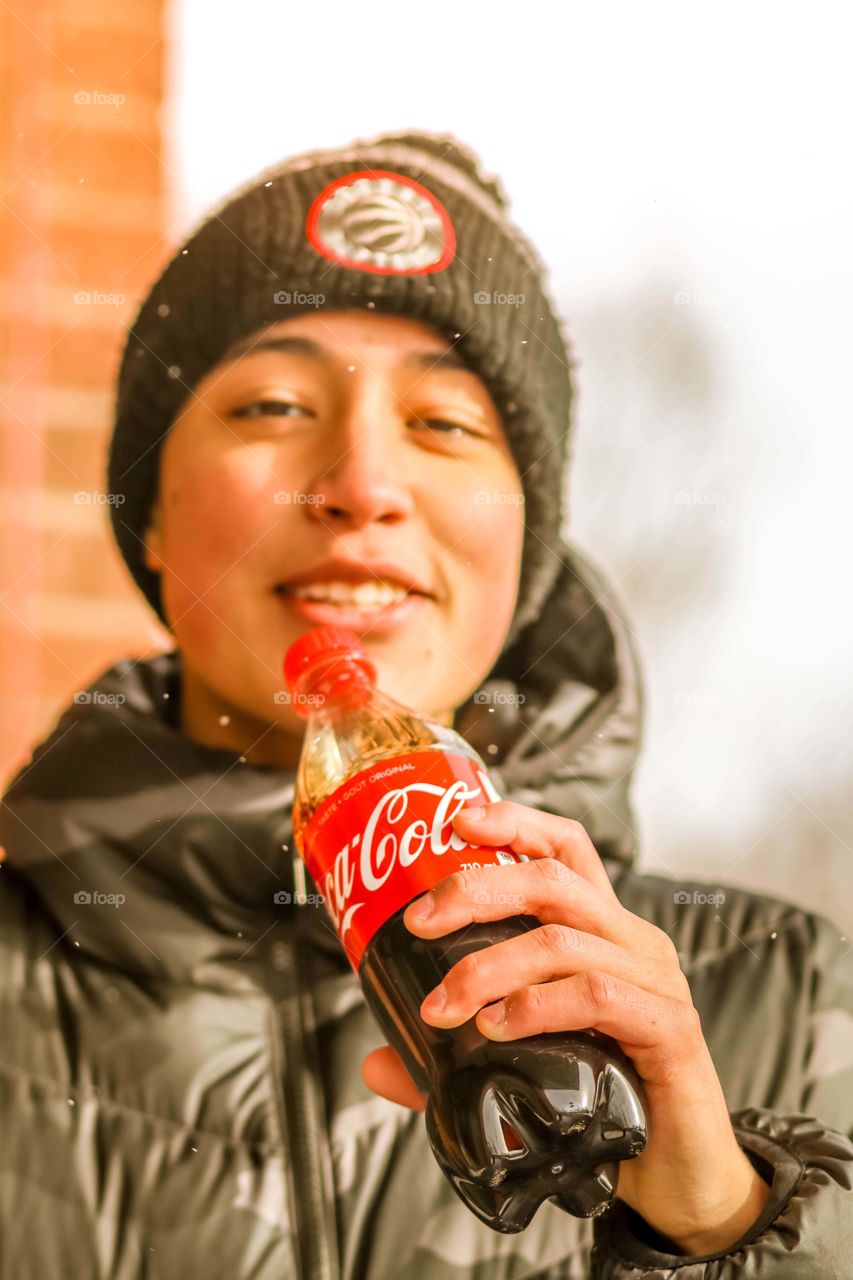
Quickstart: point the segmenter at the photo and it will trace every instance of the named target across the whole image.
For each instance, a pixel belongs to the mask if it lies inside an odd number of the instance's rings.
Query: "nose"
[[[335,522],[355,529],[376,522],[395,524],[407,518],[416,507],[400,453],[394,443],[401,428],[395,424],[393,412],[386,405],[381,412],[375,409],[370,415],[353,411],[343,423],[330,445],[313,485],[314,500],[308,507],[310,514],[321,522]]]

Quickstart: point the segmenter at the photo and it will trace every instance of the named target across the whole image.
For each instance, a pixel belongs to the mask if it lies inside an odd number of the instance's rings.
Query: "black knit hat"
[[[107,492],[123,497],[108,504],[115,538],[135,580],[165,624],[159,575],[144,564],[144,535],[158,489],[160,448],[184,400],[233,343],[256,330],[316,307],[319,294],[327,310],[364,307],[421,320],[441,331],[488,386],[502,419],[522,481],[525,499],[525,530],[518,600],[504,652],[538,614],[559,573],[558,552],[569,449],[572,379],[568,341],[547,293],[544,265],[529,242],[507,217],[508,201],[497,177],[484,174],[476,155],[451,136],[415,131],[357,140],[344,147],[301,154],[266,169],[217,206],[176,253],[150,291],[128,333],[118,379],[115,422],[108,463]]]

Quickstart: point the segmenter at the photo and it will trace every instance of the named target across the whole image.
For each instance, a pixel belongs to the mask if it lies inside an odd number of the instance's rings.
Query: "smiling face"
[[[499,414],[483,381],[464,365],[440,332],[420,321],[359,310],[299,315],[258,332],[237,345],[196,385],[167,435],[160,459],[160,486],[146,538],[146,565],[160,574],[163,604],[183,664],[182,729],[197,741],[238,750],[252,762],[294,767],[306,723],[283,698],[282,657],[292,642],[320,621],[336,620],[358,631],[377,670],[382,691],[444,724],[490,672],[509,630],[517,597],[524,528],[521,482]],[[365,581],[408,579],[424,591],[390,607],[391,594],[352,598],[340,583],[347,570],[323,565],[331,559],[372,566],[361,574]],[[294,576],[311,579],[311,592],[327,602],[306,602],[285,585]]]

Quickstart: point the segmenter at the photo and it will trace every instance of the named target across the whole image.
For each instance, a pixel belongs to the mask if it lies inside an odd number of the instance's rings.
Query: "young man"
[[[262,174],[212,214],[179,250],[144,302],[124,350],[109,468],[114,533],[132,574],[175,640],[173,651],[152,660],[120,660],[69,706],[5,794],[0,834],[7,856],[0,880],[3,1176],[0,1180],[0,1275],[247,1280],[622,1279],[683,1271],[685,1278],[837,1276],[853,1253],[850,1024],[853,1000],[850,947],[829,922],[781,901],[727,888],[723,906],[706,905],[717,890],[638,873],[629,784],[640,741],[641,693],[632,636],[599,572],[560,537],[572,391],[568,348],[535,252],[509,220],[502,188],[454,138],[411,132],[297,157]],[[436,938],[473,920],[529,912],[542,926],[454,967],[423,1018],[444,1027],[471,1019],[496,1039],[595,1026],[621,1043],[642,1078],[650,1130],[646,1151],[620,1168],[619,1199],[601,1218],[580,1221],[547,1202],[522,1234],[495,1234],[460,1202],[429,1152],[417,1089],[382,1038],[322,909],[294,899],[293,782],[304,725],[285,697],[280,660],[293,639],[327,618],[359,629],[387,693],[462,732],[486,757],[502,797],[479,823],[456,819],[472,842],[510,844],[530,860],[498,869],[513,907],[483,906],[477,875],[450,877],[431,893],[432,915],[406,914],[412,933]],[[487,1021],[506,996],[505,1021]]]

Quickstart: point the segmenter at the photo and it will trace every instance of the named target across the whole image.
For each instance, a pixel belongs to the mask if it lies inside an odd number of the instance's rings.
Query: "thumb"
[[[397,1052],[389,1045],[369,1052],[362,1064],[362,1076],[364,1081],[372,1091],[398,1104],[423,1112],[426,1106],[426,1095],[421,1094]]]

